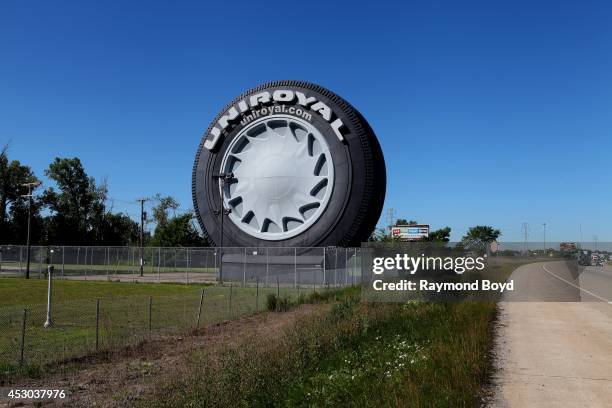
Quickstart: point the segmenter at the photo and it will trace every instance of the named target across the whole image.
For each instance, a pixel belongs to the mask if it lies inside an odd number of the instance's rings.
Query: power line
[[[395,219],[395,214],[396,216],[395,209],[393,208],[389,208],[387,211],[387,226],[391,227],[392,226],[394,225]]]
[[[526,222],[525,221],[522,225],[523,232],[524,238],[523,252],[527,252],[527,245],[529,234],[529,224]]]

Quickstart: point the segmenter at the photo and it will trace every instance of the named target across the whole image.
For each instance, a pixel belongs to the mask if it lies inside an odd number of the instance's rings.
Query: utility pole
[[[546,256],[546,224],[545,222],[541,225],[543,225],[543,231],[544,249],[544,256]]]
[[[30,242],[31,228],[31,218],[32,196],[32,188],[40,185],[40,182],[31,182],[29,183],[25,183],[21,185],[28,187],[28,194],[21,197],[28,197],[28,217],[27,226],[26,259],[26,273],[25,278],[29,280],[30,274],[30,262],[31,246]]]
[[[231,181],[234,177],[233,173],[219,173],[212,176],[220,180],[221,204],[221,210],[214,210],[213,213],[221,216],[220,223],[219,255],[219,280],[222,285],[223,283],[223,259],[222,255],[223,249],[224,225],[224,221],[225,215],[229,215],[231,212],[231,208],[225,208],[224,195],[225,185],[227,181]]]
[[[139,253],[140,263],[139,267],[140,277],[143,277],[143,271],[144,259],[143,255],[144,239],[144,223],[146,219],[146,214],[144,211],[144,202],[148,199],[144,198],[135,200],[140,202],[141,207],[140,228],[140,242]]]

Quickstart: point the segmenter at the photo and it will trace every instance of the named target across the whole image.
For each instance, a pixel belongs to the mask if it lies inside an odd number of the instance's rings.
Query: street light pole
[[[32,182],[28,183],[25,183],[21,185],[28,187],[28,195],[21,197],[28,197],[28,211],[27,230],[26,253],[26,271],[25,278],[29,280],[30,274],[30,259],[31,247],[30,243],[31,227],[31,218],[32,196],[32,188],[37,186],[41,184],[38,182]]]
[[[140,229],[140,241],[139,252],[140,264],[139,269],[140,277],[143,277],[143,267],[144,261],[143,257],[144,237],[144,224],[146,216],[145,217],[144,206],[145,198],[141,198],[141,199],[136,200],[140,202],[141,206]]]
[[[219,253],[219,280],[222,285],[223,283],[223,258],[222,254],[223,250],[224,224],[225,215],[229,215],[231,212],[231,208],[225,208],[224,197],[225,183],[233,179],[234,177],[233,173],[220,173],[213,175],[213,177],[219,179],[221,183],[221,210],[214,210],[213,213],[221,216],[220,225]]]

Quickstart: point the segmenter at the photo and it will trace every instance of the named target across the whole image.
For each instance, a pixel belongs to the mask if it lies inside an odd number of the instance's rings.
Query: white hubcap
[[[242,230],[253,236],[268,240],[277,240],[286,239],[297,235],[312,225],[321,215],[329,201],[333,186],[333,165],[328,145],[319,131],[306,121],[289,116],[275,115],[260,119],[242,130],[234,139],[223,157],[221,168],[224,173],[233,173],[234,178],[226,183],[223,195],[225,206],[232,209],[229,218]]]

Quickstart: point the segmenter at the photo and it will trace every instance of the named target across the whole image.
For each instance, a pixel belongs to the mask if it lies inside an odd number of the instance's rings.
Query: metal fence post
[[[266,282],[265,286],[268,287],[269,287],[269,280],[268,282],[269,274],[269,248],[270,247],[266,248]]]
[[[277,281],[277,298],[280,298],[280,290],[279,277],[278,274],[276,279]]]
[[[23,246],[20,246],[20,250],[19,265],[19,269],[20,275],[23,273],[22,268],[22,256]]]
[[[161,248],[162,247],[158,248],[158,266],[157,270],[158,274],[158,282],[160,282],[160,275],[161,257]]]
[[[20,367],[22,367],[24,362],[24,358],[25,338],[26,323],[27,315],[27,309],[23,309],[23,313],[21,329],[20,353],[20,358],[19,363]]]
[[[85,267],[85,280],[87,280],[87,270],[88,252],[88,247],[85,247],[84,265]]]
[[[185,283],[188,284],[189,282],[189,278],[188,274],[190,263],[190,258],[189,260],[190,252],[189,248],[187,249],[186,258],[186,269],[185,273],[186,281]]]
[[[43,256],[43,252],[42,252],[40,247],[38,247],[39,259],[39,269],[38,278],[41,279],[42,270]]]
[[[259,277],[257,277],[256,282],[256,313],[258,312],[259,308]]]
[[[152,298],[150,295],[149,300],[148,318],[149,326],[149,332],[153,331],[152,330]]]
[[[204,269],[204,273],[208,273],[208,264],[209,250],[205,250],[205,258]]]
[[[230,283],[229,302],[229,318],[231,321],[232,317],[232,297],[233,287],[233,283]]]
[[[354,286],[357,273],[357,248],[355,248],[354,251],[354,265],[352,279],[352,286]]]
[[[148,248],[148,249],[150,253],[150,258],[151,260],[150,265],[150,270],[151,274],[153,274],[154,268],[154,248]]]
[[[345,253],[345,269],[344,267],[345,273],[345,286],[348,286],[348,248],[346,248],[344,249]]]
[[[323,247],[323,280],[322,285],[325,285],[326,281],[326,249],[327,248]]]
[[[247,286],[246,285],[246,252],[247,250],[245,246],[243,256],[243,287]]]
[[[297,287],[297,248],[294,248],[294,287]]]
[[[135,276],[136,270],[135,265],[136,267],[135,258],[135,248],[130,248],[130,250],[132,257],[131,268],[130,268],[132,272],[132,281],[134,282],[136,281],[136,277]]]
[[[338,273],[338,249],[336,246],[335,251],[335,260],[334,279],[334,286],[337,287],[338,283],[337,275]]]
[[[199,328],[202,310],[204,297],[204,289],[201,290],[201,295],[198,312],[197,318],[196,329],[198,329]]]
[[[95,339],[95,347],[96,353],[99,349],[99,315],[100,299],[97,299],[96,304],[96,320]]]
[[[62,246],[62,259],[61,276],[62,280],[66,278],[64,278],[65,266],[65,246]]]

